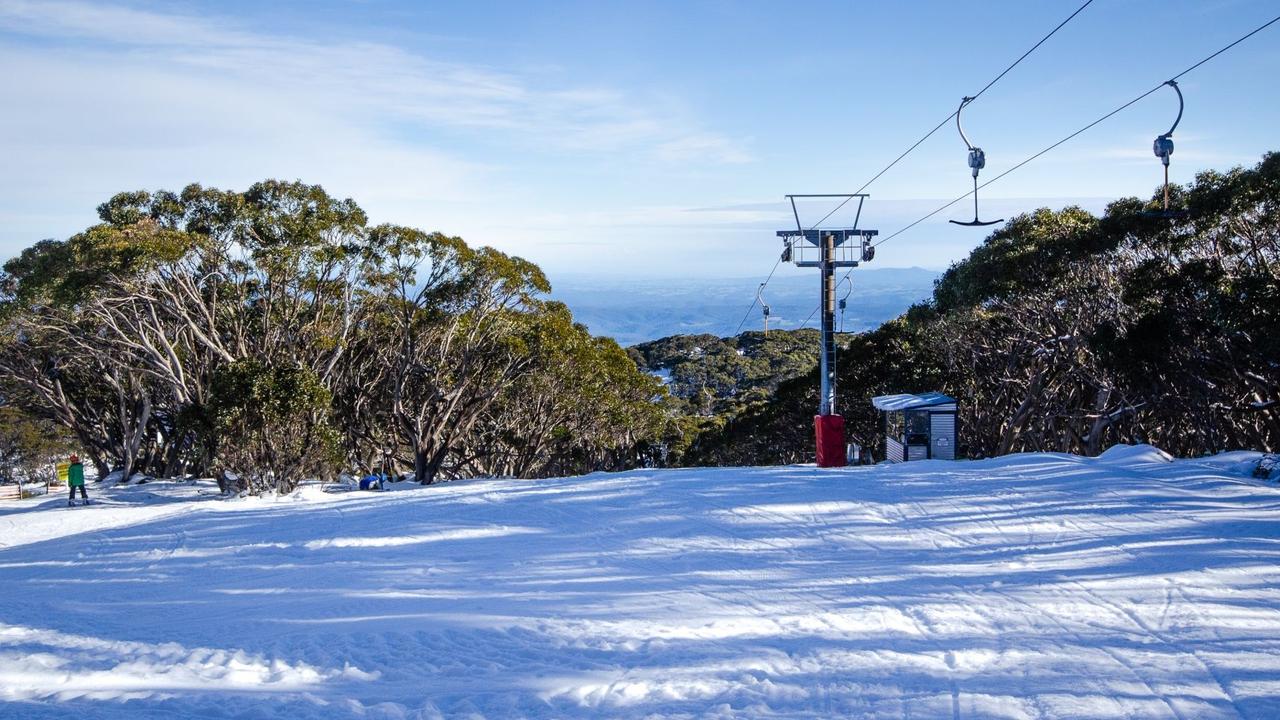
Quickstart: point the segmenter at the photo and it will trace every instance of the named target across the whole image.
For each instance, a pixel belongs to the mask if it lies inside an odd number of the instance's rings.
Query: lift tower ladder
[[[836,350],[835,339],[836,283],[834,275],[837,268],[852,268],[875,257],[870,240],[878,235],[878,231],[857,228],[863,204],[868,194],[788,194],[797,228],[777,231],[784,244],[783,259],[792,262],[798,267],[811,267],[820,269],[821,293],[820,403],[815,423],[818,448],[818,465],[823,466],[845,465],[843,422],[836,410],[835,392],[836,382]],[[804,228],[800,221],[796,204],[796,198],[843,198],[845,203],[857,197],[858,203],[853,228]]]

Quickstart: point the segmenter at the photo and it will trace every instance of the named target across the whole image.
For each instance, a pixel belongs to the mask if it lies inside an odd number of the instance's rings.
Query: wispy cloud
[[[249,95],[269,94],[303,111],[319,112],[373,126],[399,125],[427,130],[444,128],[503,134],[504,141],[581,152],[633,152],[663,161],[737,163],[750,159],[737,141],[671,116],[666,109],[646,106],[645,98],[631,97],[616,89],[587,87],[549,87],[521,73],[427,57],[390,45],[360,41],[324,42],[244,30],[225,20],[78,2],[0,0],[0,31],[50,40],[74,40],[76,50],[57,55],[106,64],[125,77],[160,68],[194,83],[202,81],[236,85]]]
[[[738,164],[750,162],[753,158],[736,144],[723,136],[705,133],[697,133],[658,144],[658,154],[662,159],[675,163],[682,163],[703,160],[717,161],[729,164]]]
[[[587,85],[543,69],[486,66],[340,35],[332,41],[313,34],[301,37],[246,27],[230,19],[114,3],[0,0],[0,94],[7,108],[0,116],[0,157],[6,158],[0,191],[0,260],[41,238],[67,236],[96,221],[93,208],[115,192],[141,188],[179,188],[192,181],[234,189],[270,177],[319,183],[336,195],[354,197],[376,222],[395,222],[444,231],[554,265],[565,253],[553,244],[574,239],[588,218],[566,216],[559,230],[533,228],[528,217],[578,209],[559,188],[572,187],[577,178],[629,164],[659,175],[678,165],[732,165],[750,159],[745,144],[708,128],[673,99],[630,88]],[[521,168],[538,167],[536,177]]]

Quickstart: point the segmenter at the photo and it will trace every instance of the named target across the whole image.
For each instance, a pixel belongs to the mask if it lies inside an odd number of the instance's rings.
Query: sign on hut
[[[956,400],[941,393],[933,392],[921,394],[902,394],[879,396],[872,399],[873,406],[881,412],[882,428],[886,439],[885,456],[887,462],[932,459],[954,459],[956,444]]]

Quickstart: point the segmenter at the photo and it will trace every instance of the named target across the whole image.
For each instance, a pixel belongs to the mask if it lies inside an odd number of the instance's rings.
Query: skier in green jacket
[[[79,489],[85,505],[89,504],[84,478],[84,467],[77,455],[73,454],[70,458],[70,464],[68,470],[68,480],[69,492],[68,507],[73,506],[77,487]]]

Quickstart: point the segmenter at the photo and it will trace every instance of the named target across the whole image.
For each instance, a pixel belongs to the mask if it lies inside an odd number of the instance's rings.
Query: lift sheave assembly
[[[847,455],[843,418],[836,412],[836,368],[835,321],[837,284],[834,273],[838,267],[854,268],[873,259],[875,252],[871,241],[879,231],[858,228],[863,203],[868,194],[788,195],[796,222],[795,229],[780,230],[776,233],[784,244],[782,259],[798,266],[820,269],[821,347],[819,360],[821,385],[818,412],[815,416],[816,460],[819,467],[838,467],[846,465]],[[854,198],[858,200],[857,213],[852,228],[804,228],[800,221],[796,204],[796,198],[844,198],[839,208]],[[840,302],[842,309],[845,303],[843,298]]]

